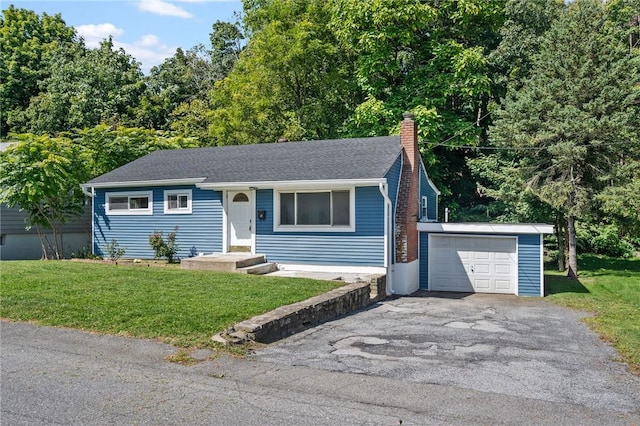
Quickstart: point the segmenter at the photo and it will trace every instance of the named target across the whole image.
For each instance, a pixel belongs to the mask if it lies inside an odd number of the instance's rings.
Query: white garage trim
[[[510,235],[447,234],[429,234],[428,246],[429,250],[428,273],[428,285],[429,291],[466,291],[459,288],[452,290],[442,286],[435,285],[434,273],[437,269],[436,264],[440,267],[445,266],[441,263],[437,262],[439,249],[435,248],[437,239],[443,241],[446,239],[453,241],[457,238],[485,240],[497,239],[509,241],[513,243],[513,251],[509,250],[508,263],[505,262],[501,263],[496,258],[496,253],[500,253],[504,251],[498,250],[492,251],[490,246],[486,252],[493,253],[493,256],[489,255],[485,263],[488,267],[486,273],[488,276],[487,287],[483,289],[476,287],[478,281],[471,281],[471,274],[475,274],[476,263],[475,260],[476,256],[473,249],[469,248],[465,251],[472,253],[471,263],[462,263],[462,269],[458,268],[453,268],[453,264],[447,264],[449,271],[452,275],[458,274],[468,280],[469,287],[467,291],[474,292],[501,293],[506,294],[519,294],[518,271],[519,267],[518,254],[518,237]],[[496,287],[497,281],[495,275],[495,266],[501,266],[509,265],[508,278],[509,286],[507,291],[503,291]],[[454,244],[449,251],[457,252],[459,251]]]
[[[549,234],[553,233],[553,225],[543,224],[538,223],[532,224],[496,223],[461,223],[447,222],[443,223],[439,222],[418,222],[417,226],[418,232],[441,233],[502,234]]]

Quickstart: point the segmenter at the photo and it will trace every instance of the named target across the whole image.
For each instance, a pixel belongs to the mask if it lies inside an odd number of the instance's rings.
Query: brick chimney
[[[403,150],[403,164],[397,204],[395,221],[396,227],[396,263],[410,263],[418,258],[418,239],[417,224],[419,209],[419,180],[420,154],[418,146],[417,126],[412,113],[404,113],[401,125],[401,133],[400,137]]]

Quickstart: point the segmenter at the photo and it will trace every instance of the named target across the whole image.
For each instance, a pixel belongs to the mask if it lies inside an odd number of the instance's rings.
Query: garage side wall
[[[429,254],[428,247],[429,233],[421,232],[419,236],[419,288],[426,290],[428,289],[429,263]]]
[[[544,295],[542,288],[543,284],[541,250],[541,239],[540,235],[533,234],[526,234],[522,235],[518,235],[518,291],[520,296],[540,296]]]

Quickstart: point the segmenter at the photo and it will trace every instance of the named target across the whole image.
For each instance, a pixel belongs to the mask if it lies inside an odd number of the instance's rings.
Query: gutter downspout
[[[390,230],[389,221],[392,203],[388,195],[388,190],[387,185],[383,183],[379,183],[379,190],[384,199],[385,208],[384,211],[384,266],[387,271],[387,275],[386,280],[388,289],[391,294],[395,294],[395,290],[393,289],[392,276],[390,268],[391,251],[389,246],[390,236]]]
[[[87,196],[93,198],[95,193],[94,189],[95,188],[91,187],[91,192],[89,192],[87,187],[83,186],[81,186],[82,193]]]

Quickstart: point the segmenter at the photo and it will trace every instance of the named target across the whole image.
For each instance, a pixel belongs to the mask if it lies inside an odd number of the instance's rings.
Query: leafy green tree
[[[66,137],[73,141],[89,179],[105,173],[130,162],[151,152],[162,149],[177,149],[197,147],[198,143],[195,139],[181,136],[171,136],[164,132],[151,129],[121,127],[113,128],[103,124],[97,126],[73,132],[65,133]]]
[[[137,111],[137,125],[163,130],[172,129],[186,136],[198,136],[204,146],[210,143],[208,134],[209,120],[207,116],[210,109],[208,98],[215,82],[227,76],[237,61],[242,50],[244,37],[239,24],[218,21],[213,24],[210,36],[211,50],[200,44],[186,51],[179,48],[173,57],[167,59],[160,65],[151,69],[151,73],[146,79],[147,88]]]
[[[175,119],[172,114],[180,105],[186,105],[195,100],[206,100],[209,92],[216,80],[213,70],[210,53],[203,45],[198,45],[186,51],[178,48],[173,56],[167,59],[160,65],[152,68],[149,76],[145,78],[146,88],[139,107],[136,111],[136,124],[149,128],[168,130]]]
[[[83,198],[79,185],[85,178],[84,167],[77,149],[68,138],[52,138],[48,136],[21,135],[17,137],[20,142],[11,146],[4,152],[0,152],[0,201],[12,207],[18,207],[27,213],[26,225],[28,230],[35,225],[41,241],[43,258],[47,259],[51,257],[59,259],[64,257],[64,251],[62,225],[82,214]],[[52,233],[52,241],[46,235],[43,229],[49,229]]]
[[[110,124],[126,124],[132,119],[134,107],[138,105],[144,86],[139,64],[122,49],[114,50],[112,39],[107,39],[96,49],[86,49],[82,43],[77,43],[54,54],[50,62],[51,74],[41,84],[41,94],[32,98],[28,108],[21,115],[13,117],[9,122],[17,129],[34,133],[58,133],[75,128],[91,127],[103,122]]]
[[[60,49],[77,42],[75,30],[67,25],[59,14],[51,16],[44,13],[40,16],[32,11],[10,5],[7,9],[3,10],[0,21],[0,137],[5,137],[9,132],[14,131],[7,123],[8,117],[27,108],[32,97],[38,95],[39,91],[38,83],[50,75],[51,69],[48,65],[50,61]]]
[[[612,25],[622,28],[626,28],[630,36],[629,38],[630,46],[639,49],[640,47],[640,0],[608,0],[606,3],[608,18]]]
[[[210,33],[211,51],[211,61],[213,69],[213,74],[215,81],[220,80],[228,75],[239,58],[240,54],[244,48],[244,35],[240,24],[220,21],[216,21],[212,27],[212,33]]]
[[[340,46],[356,58],[355,80],[366,95],[343,125],[343,134],[347,136],[382,135],[397,131],[398,118],[404,110],[414,110],[422,142],[422,153],[431,177],[444,194],[443,205],[469,205],[475,198],[465,158],[474,154],[472,150],[450,148],[457,146],[474,146],[484,139],[488,102],[491,97],[491,77],[487,55],[499,42],[498,32],[503,21],[503,1],[488,0],[424,2],[412,0],[385,0],[374,2],[362,2],[355,0],[335,0],[333,4],[333,12],[330,24],[340,42]],[[442,141],[447,147],[437,147]]]
[[[316,139],[336,136],[339,128],[353,102],[353,92],[358,90],[351,82],[351,64],[326,25],[330,17],[330,10],[326,2],[318,0],[272,0],[246,12],[251,34],[250,40],[230,74],[216,85],[211,95],[212,114],[210,120],[210,133],[216,144],[232,144],[274,142],[279,138],[296,139]]]
[[[209,146],[216,143],[209,133],[209,128],[212,124],[211,119],[212,114],[210,105],[208,99],[194,99],[188,102],[184,102],[177,106],[170,114],[170,128],[173,133],[187,137],[191,137],[196,138],[199,142],[200,146]]]
[[[568,238],[568,277],[576,278],[578,270],[576,247],[576,221],[594,208],[593,198],[608,185],[601,177],[610,175],[626,157],[636,158],[639,152],[640,96],[637,84],[640,79],[640,56],[630,54],[625,31],[608,19],[605,3],[597,0],[578,0],[569,5],[566,13],[552,24],[542,41],[540,53],[534,59],[529,78],[519,90],[508,96],[492,131],[492,139],[498,146],[514,148],[519,157],[515,170],[540,199],[562,213],[566,221]]]

